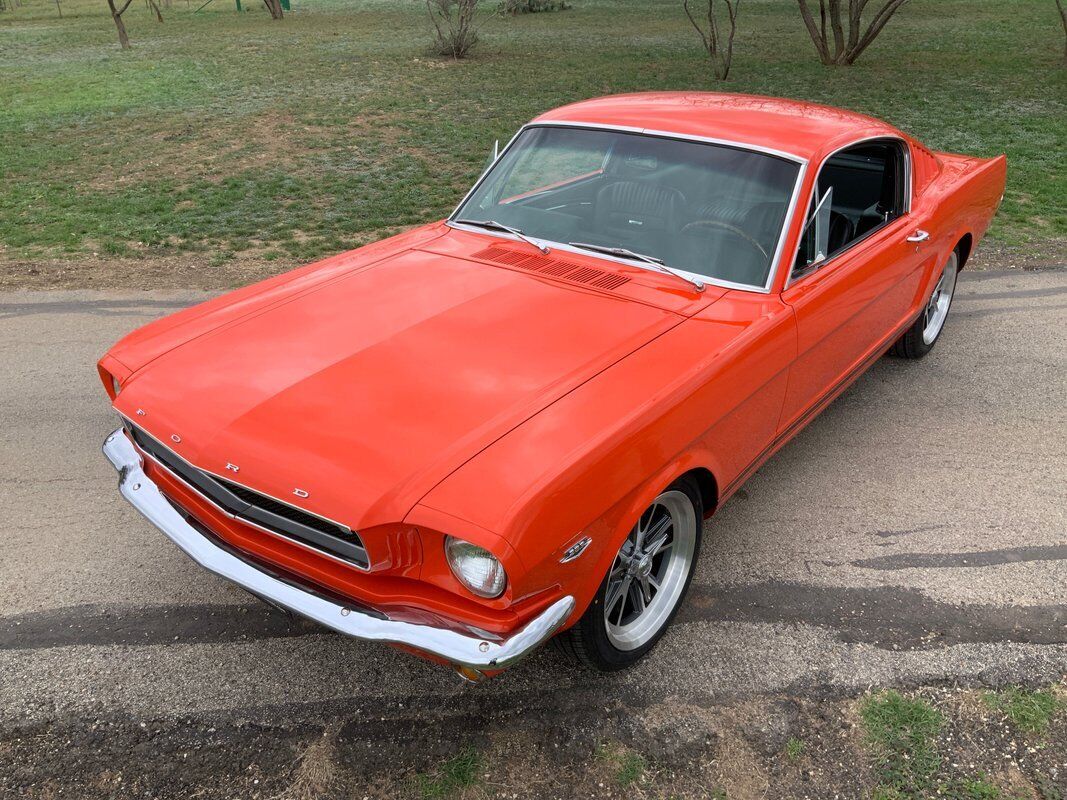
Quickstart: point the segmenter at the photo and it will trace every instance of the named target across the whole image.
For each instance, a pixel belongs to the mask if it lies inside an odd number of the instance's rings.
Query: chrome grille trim
[[[369,568],[369,556],[358,533],[341,524],[283,502],[250,488],[215,475],[192,464],[150,434],[124,418],[124,427],[132,440],[140,450],[225,514],[252,527],[283,538],[339,561],[365,570]]]

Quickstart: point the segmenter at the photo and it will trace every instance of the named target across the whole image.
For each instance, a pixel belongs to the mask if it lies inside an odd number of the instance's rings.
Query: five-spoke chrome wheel
[[[673,489],[662,493],[642,515],[619,550],[609,573],[603,609],[603,616],[609,642],[618,649],[627,651],[639,648],[653,639],[667,622],[685,589],[697,546],[697,523],[692,502],[684,492]]]
[[[927,345],[931,345],[937,338],[943,327],[949,311],[956,283],[958,268],[958,256],[954,251],[945,266],[929,300],[923,312],[923,325],[922,332],[923,342]]]

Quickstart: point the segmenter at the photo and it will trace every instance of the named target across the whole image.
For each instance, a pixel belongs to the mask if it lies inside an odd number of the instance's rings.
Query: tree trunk
[[[159,23],[163,23],[163,19],[160,8],[156,1],[157,0],[148,0],[151,9],[154,13]]]
[[[819,0],[820,23],[817,24],[806,0],[797,0],[800,13],[822,63],[829,65],[851,65],[875,39],[893,15],[907,0],[884,0],[882,5],[872,18],[865,31],[862,27],[862,19],[865,8],[871,0]],[[847,1],[847,37],[844,22],[845,18],[842,6]],[[829,22],[830,32],[826,31]]]
[[[1065,40],[1064,51],[1064,61],[1067,65],[1067,12],[1061,0],[1055,0],[1061,17],[1061,21],[1064,29]]]
[[[62,18],[62,10],[60,0],[56,0],[56,4],[59,18]]]
[[[129,49],[130,45],[127,33],[122,18],[123,14],[129,6],[132,0],[127,0],[121,9],[116,9],[115,0],[107,0],[110,11],[117,30],[120,45],[122,49]]]
[[[722,25],[716,18],[716,0],[707,0],[706,29],[697,21],[690,7],[691,0],[683,0],[683,8],[690,22],[700,37],[704,48],[711,62],[715,77],[721,81],[728,78],[732,62],[733,44],[736,31],[736,17],[740,0],[723,0],[726,10],[726,21],[729,27],[723,42]]]
[[[273,20],[281,20],[283,17],[283,11],[281,5],[280,0],[263,0]]]

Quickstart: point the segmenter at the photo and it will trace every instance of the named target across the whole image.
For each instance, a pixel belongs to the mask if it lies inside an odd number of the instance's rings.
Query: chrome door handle
[[[906,241],[914,243],[920,243],[930,239],[930,235],[927,231],[917,229],[913,235],[907,237]]]

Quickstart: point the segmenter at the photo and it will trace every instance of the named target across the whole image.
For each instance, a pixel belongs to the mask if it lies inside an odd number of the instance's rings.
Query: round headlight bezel
[[[495,599],[502,596],[508,585],[507,573],[501,561],[487,549],[457,537],[446,535],[444,543],[445,558],[453,575],[462,586],[476,596],[486,599]],[[484,571],[484,576],[479,580],[478,571]]]

